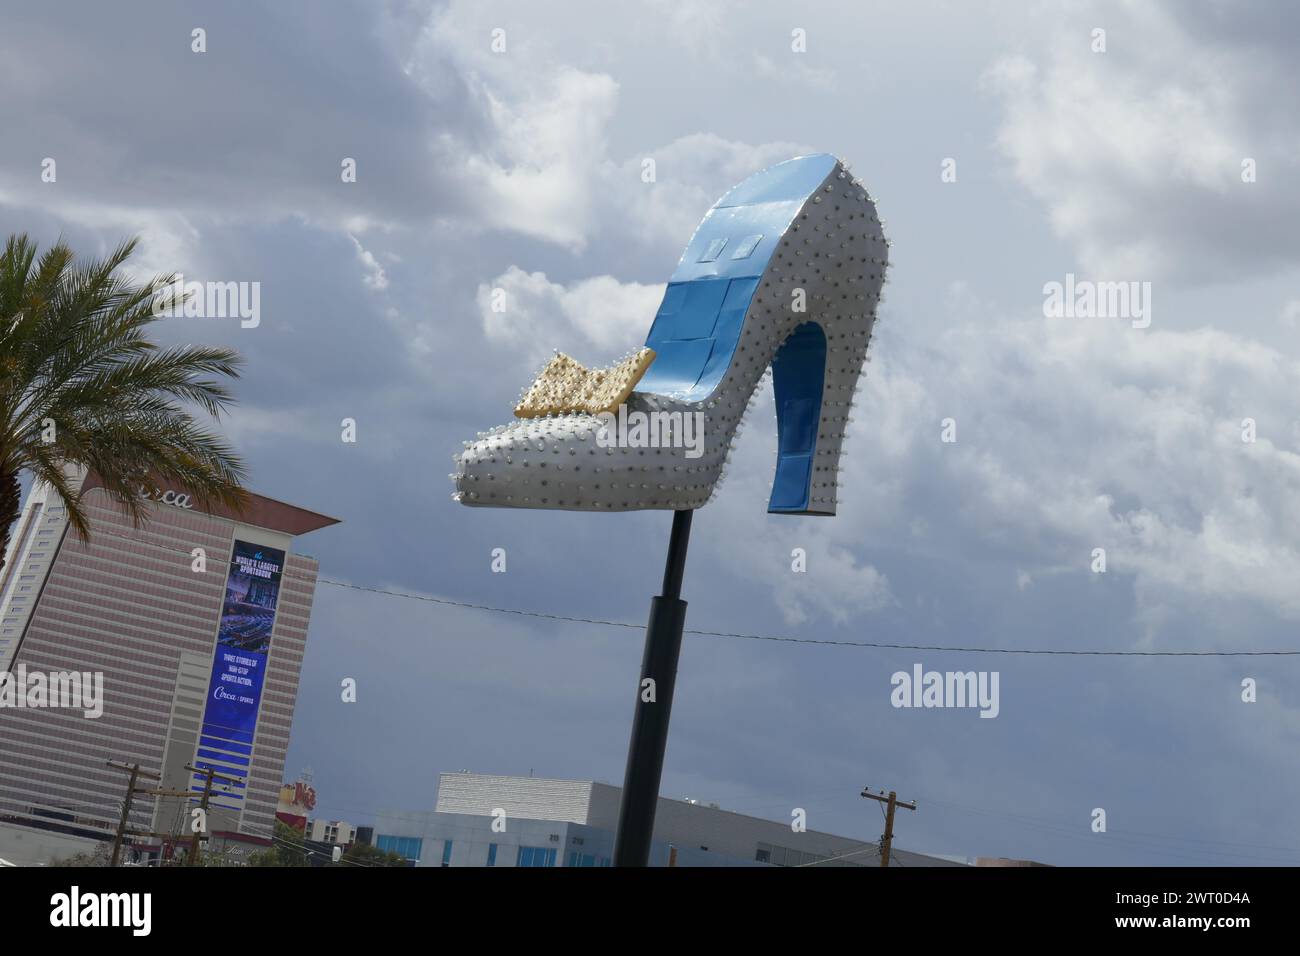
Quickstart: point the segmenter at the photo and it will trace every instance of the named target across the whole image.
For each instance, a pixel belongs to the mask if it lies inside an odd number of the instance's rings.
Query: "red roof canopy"
[[[252,492],[247,490],[248,502],[242,510],[237,511],[217,502],[204,509],[207,513],[294,536],[300,535],[339,523],[339,519],[334,518]],[[83,493],[97,487],[104,487],[98,475],[91,471],[87,476],[82,486]],[[184,487],[158,485],[162,491],[172,490],[180,494],[190,494],[197,506],[197,498]]]

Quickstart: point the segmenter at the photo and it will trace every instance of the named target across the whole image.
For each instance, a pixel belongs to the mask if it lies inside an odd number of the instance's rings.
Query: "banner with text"
[[[202,728],[194,766],[201,768],[211,767],[220,775],[246,780],[251,759],[252,747],[273,630],[285,553],[277,549],[235,540],[228,576]],[[212,786],[213,802],[219,805],[242,802],[245,783],[217,783]],[[190,788],[201,793],[204,775],[195,774]]]

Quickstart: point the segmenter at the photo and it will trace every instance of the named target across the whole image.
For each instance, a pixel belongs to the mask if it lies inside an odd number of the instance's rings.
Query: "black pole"
[[[661,595],[652,599],[628,753],[613,860],[615,866],[645,867],[648,863],[687,604],[680,596],[693,510],[681,510],[674,513]]]

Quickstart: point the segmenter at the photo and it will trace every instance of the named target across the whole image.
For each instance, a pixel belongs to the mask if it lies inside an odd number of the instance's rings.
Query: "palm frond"
[[[191,410],[216,418],[235,401],[227,382],[238,378],[242,359],[233,349],[195,345],[160,348],[148,337],[157,293],[175,282],[173,276],[160,276],[140,286],[128,281],[119,271],[136,249],[136,239],[127,240],[102,259],[77,261],[65,243],[58,242],[41,253],[26,236],[11,236],[0,254],[0,477],[28,472],[51,485],[67,501],[69,519],[80,534],[88,534],[88,522],[69,474],[80,468],[95,472],[105,492],[139,523],[148,513],[140,494],[141,485],[154,480],[186,488],[199,503],[243,507],[245,467],[228,443],[203,427]]]

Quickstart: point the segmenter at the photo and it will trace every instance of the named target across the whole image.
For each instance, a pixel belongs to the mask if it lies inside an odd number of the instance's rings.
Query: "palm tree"
[[[204,429],[185,406],[195,406],[215,418],[234,400],[220,378],[237,378],[241,357],[231,349],[194,345],[161,348],[146,338],[146,327],[158,318],[153,309],[155,296],[169,293],[174,277],[159,277],[144,285],[133,284],[118,271],[135,249],[136,239],[126,241],[105,259],[75,262],[72,250],[60,240],[37,257],[37,246],[25,235],[10,236],[0,257],[0,567],[20,505],[20,477],[24,472],[49,484],[63,498],[71,526],[86,539],[90,530],[79,492],[69,478],[76,467],[95,471],[106,493],[139,525],[148,517],[141,491],[144,484],[184,486],[198,504],[220,503],[238,510],[246,501],[243,464],[224,441]]]

